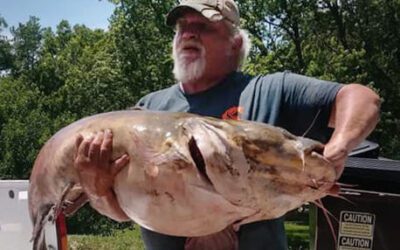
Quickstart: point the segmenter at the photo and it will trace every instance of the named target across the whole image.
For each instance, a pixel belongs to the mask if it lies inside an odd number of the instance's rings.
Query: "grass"
[[[136,226],[134,229],[115,230],[110,236],[84,235],[68,235],[68,241],[69,249],[72,250],[126,250],[130,249],[135,250],[144,250],[144,246],[139,231]]]
[[[285,222],[285,229],[287,234],[288,244],[288,249],[291,250],[302,250],[309,249],[309,238],[310,234],[308,225],[301,224],[294,222]]]
[[[108,236],[84,235],[69,235],[68,238],[69,250],[126,250],[130,249],[135,250],[145,250],[141,239],[139,230],[135,227],[134,229],[117,230],[113,231],[112,235]],[[289,248],[289,250],[302,250],[309,249],[309,226],[293,222],[285,222],[285,228],[287,233]]]

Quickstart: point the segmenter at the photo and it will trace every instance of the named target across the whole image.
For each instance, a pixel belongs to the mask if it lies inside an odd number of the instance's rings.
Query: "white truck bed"
[[[29,180],[0,180],[0,248],[3,250],[32,250],[32,244],[30,241],[32,233],[32,226],[29,215],[28,206],[28,192]],[[46,240],[48,249],[58,249],[57,233],[55,224],[47,223],[46,232]]]

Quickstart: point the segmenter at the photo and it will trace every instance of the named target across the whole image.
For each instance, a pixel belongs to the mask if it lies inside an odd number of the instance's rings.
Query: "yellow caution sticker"
[[[340,215],[339,230],[338,246],[338,250],[371,250],[373,245],[373,241],[375,222],[375,214],[359,212],[355,211],[341,211]]]

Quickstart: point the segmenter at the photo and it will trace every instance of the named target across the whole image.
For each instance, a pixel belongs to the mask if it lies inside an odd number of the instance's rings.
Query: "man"
[[[324,156],[336,166],[338,179],[342,172],[347,154],[372,131],[378,121],[379,97],[371,90],[358,84],[343,85],[319,80],[286,72],[263,76],[252,77],[238,71],[250,48],[246,32],[239,27],[239,11],[233,0],[208,1],[204,0],[185,0],[167,15],[167,24],[176,28],[173,44],[174,74],[178,83],[166,89],[148,95],[141,99],[137,106],[153,110],[189,112],[222,118],[238,118],[259,121],[282,127],[297,135],[303,134],[326,143]],[[77,142],[77,150],[76,166],[81,176],[88,176],[82,186],[89,195],[92,205],[99,211],[114,211],[115,219],[121,221],[129,219],[118,205],[112,190],[113,178],[129,160],[126,155],[109,164],[112,138],[112,134],[107,130],[87,139],[79,138]],[[287,249],[282,217],[274,220],[256,222],[241,226],[237,234],[240,249]],[[183,249],[186,239],[182,237],[169,236],[142,229],[142,235],[147,249]],[[103,189],[99,190],[95,184],[101,180]],[[329,128],[334,128],[333,134]]]

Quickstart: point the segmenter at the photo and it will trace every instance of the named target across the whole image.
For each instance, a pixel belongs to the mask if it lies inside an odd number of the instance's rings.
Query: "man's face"
[[[229,29],[226,23],[222,22],[211,22],[199,13],[192,11],[188,11],[177,20],[176,29],[173,46],[174,68],[174,73],[177,80],[186,83],[195,82],[198,80],[205,80],[217,78],[230,72],[233,69],[228,69],[232,56],[232,40]]]

